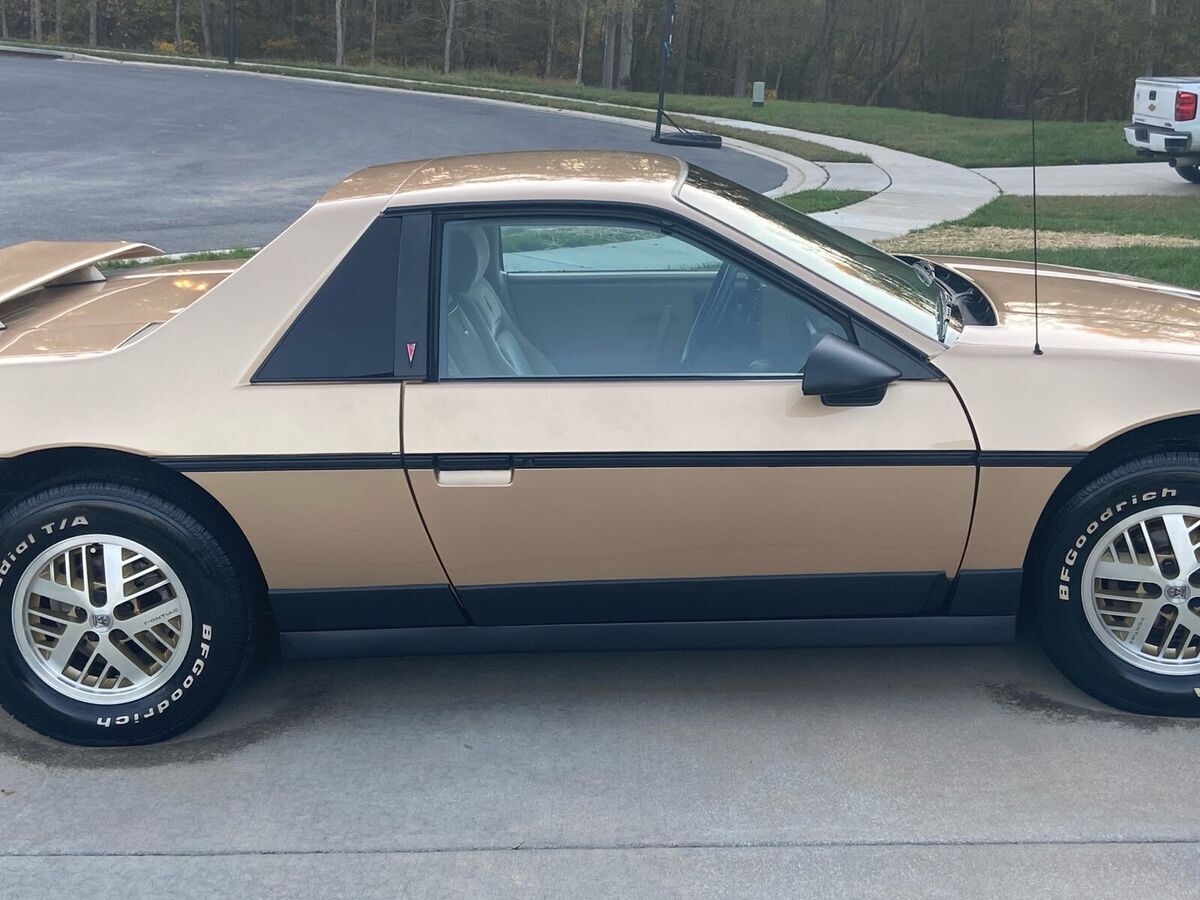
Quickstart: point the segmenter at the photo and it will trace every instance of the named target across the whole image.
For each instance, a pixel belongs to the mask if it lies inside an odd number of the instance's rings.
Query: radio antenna
[[[1029,26],[1030,48],[1029,52],[1030,72],[1030,95],[1029,104],[1031,147],[1032,217],[1033,282],[1035,341],[1033,351],[1034,355],[1043,355],[1040,345],[1039,310],[1039,257],[1037,195],[1037,151],[1036,128],[1036,95],[1037,91],[1036,70],[1034,0],[1029,0]]]

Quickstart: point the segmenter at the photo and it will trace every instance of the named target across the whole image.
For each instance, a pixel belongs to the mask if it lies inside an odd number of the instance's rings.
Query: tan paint
[[[516,470],[510,487],[448,487],[439,485],[431,470],[412,472],[414,492],[453,580],[461,585],[620,579],[658,579],[747,575],[956,570],[968,524],[974,475],[971,467],[765,468],[665,468]]]
[[[956,571],[966,539],[974,487],[973,467],[845,467],[714,467],[515,470],[507,486],[440,484],[436,472],[413,471],[414,493],[452,580],[461,585],[535,581],[883,571]],[[968,424],[950,385],[934,381],[895,384],[879,406],[834,408],[802,395],[798,381],[722,381],[718,382],[478,383],[412,384],[404,393],[407,453],[656,452],[919,449],[971,450],[974,446]]]
[[[843,289],[752,243],[736,221],[714,221],[682,205],[674,195],[685,168],[664,156],[556,151],[412,162],[368,169],[349,177],[235,273],[190,295],[167,278],[110,273],[108,283],[37,288],[105,257],[154,252],[127,242],[25,245],[0,250],[6,300],[0,307],[0,377],[7,427],[0,431],[0,457],[48,447],[89,445],[153,456],[399,452],[400,384],[250,384],[251,376],[319,286],[380,211],[389,206],[493,201],[606,200],[671,210],[763,256],[931,356],[962,394],[984,450],[1087,450],[1136,425],[1200,411],[1200,306],[1192,295],[1151,283],[1046,267],[1041,283],[1043,356],[1032,356],[1031,278],[1018,262],[950,260],[997,300],[998,326],[965,328],[950,351],[916,334]],[[435,485],[434,472],[415,475],[457,566],[480,579],[521,577],[521,566],[561,573],[593,571],[543,504],[570,499],[576,534],[613,541],[607,558],[627,561],[629,572],[711,573],[700,532],[671,545],[660,568],[624,537],[627,532],[651,541],[668,510],[700,510],[691,492],[730,505],[732,519],[765,541],[775,541],[758,519],[782,525],[819,552],[789,556],[773,570],[837,559],[840,536],[816,537],[801,514],[805,497],[822,497],[828,515],[841,491],[845,502],[832,513],[868,551],[861,566],[877,572],[907,552],[915,569],[962,551],[960,502],[971,468],[946,469],[904,468],[888,480],[888,469],[722,469],[698,485],[695,471],[613,470],[605,491],[583,470],[516,473],[509,487]],[[948,384],[896,384],[879,407],[833,410],[800,395],[798,383],[741,381],[625,384],[412,385],[406,415],[411,452],[969,449],[973,438]],[[394,561],[379,561],[381,535],[359,516],[399,528],[395,546],[416,527],[404,513],[381,509],[380,499],[403,507],[395,473],[297,473],[198,475],[254,534],[276,582],[287,586],[431,580],[420,542],[402,547]],[[969,561],[978,566],[1011,565],[1056,479],[1013,470],[984,478]],[[477,540],[559,548],[554,559],[507,560],[463,539],[475,527]],[[734,568],[768,562],[714,521],[706,529],[741,548],[723,561]],[[122,346],[130,333],[166,315],[155,331]],[[354,556],[364,539],[372,560]],[[926,526],[936,541],[908,533]],[[467,507],[463,521],[443,511]],[[471,524],[474,507],[488,529]]]
[[[48,288],[8,301],[0,311],[5,327],[0,333],[0,356],[89,354],[113,349],[149,324],[165,322],[189,306],[235,271],[241,261],[232,264],[194,263],[111,271],[104,280]]]
[[[407,385],[405,395],[405,450],[410,453],[770,451],[775,450],[974,450],[973,436],[954,392],[946,382],[901,382],[891,386],[881,405],[865,407],[830,407],[816,397],[804,397],[799,380],[745,380],[721,381],[467,382]]]
[[[124,241],[31,241],[0,248],[0,303],[23,294],[49,282],[105,260],[142,257],[162,254],[161,250],[150,245]]]
[[[0,457],[47,447],[86,445],[124,450],[147,456],[248,454],[390,453],[399,451],[400,384],[316,383],[251,385],[251,376],[299,311],[382,208],[383,199],[319,203],[255,256],[149,335],[117,350],[67,356],[0,356],[0,377],[9,417],[24,424],[20,430],[0,430]]]
[[[270,589],[445,583],[445,578],[419,518],[402,469],[377,470],[240,472],[195,473],[188,476],[224,506],[246,535],[262,567]]]
[[[1070,470],[1066,468],[1008,467],[985,467],[980,470],[977,507],[963,564],[963,570],[1022,568],[1032,534],[1050,496]]]
[[[1048,265],[1038,280],[1041,355],[1033,354],[1034,330],[1032,266],[1007,260],[939,258],[979,284],[997,306],[997,326],[967,326],[954,346],[937,358],[937,364],[954,382],[972,416],[982,450],[1089,450],[1137,426],[1200,410],[1200,299],[1188,291],[1133,278]]]

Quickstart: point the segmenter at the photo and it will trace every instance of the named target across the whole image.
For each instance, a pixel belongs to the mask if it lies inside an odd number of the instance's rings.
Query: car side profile
[[[1096,698],[1139,713],[1197,716],[1200,698],[1200,293],[1140,279],[1052,266],[1040,266],[1040,353],[1034,353],[1033,267],[1019,261],[891,256],[693,165],[658,155],[566,151],[494,154],[381,165],[350,175],[252,259],[99,269],[108,261],[157,255],[145,244],[32,242],[0,249],[0,371],[7,425],[0,433],[0,703],[24,724],[60,740],[96,745],[148,743],[178,734],[211,711],[251,659],[257,637],[277,633],[285,656],[573,649],[1005,642],[1027,615],[1062,671]]]

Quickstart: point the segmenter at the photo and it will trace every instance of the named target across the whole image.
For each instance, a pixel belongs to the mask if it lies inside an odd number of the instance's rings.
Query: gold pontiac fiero
[[[349,176],[252,260],[98,268],[103,262],[158,254],[136,243],[22,243],[0,251],[0,380],[5,412],[0,438],[0,701],[17,719],[50,736],[83,744],[139,744],[175,735],[210,712],[250,659],[257,636],[277,632],[285,654],[297,656],[593,648],[675,648],[1003,642],[1028,615],[1064,673],[1099,699],[1142,714],[1200,714],[1200,293],[1133,278],[1044,265],[1040,271],[1040,354],[1034,352],[1033,270],[1010,260],[893,257],[699,168],[654,155],[544,151],[429,160],[374,167]]]

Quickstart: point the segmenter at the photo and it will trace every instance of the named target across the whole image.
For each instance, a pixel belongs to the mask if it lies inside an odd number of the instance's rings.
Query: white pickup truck
[[[1200,92],[1200,76],[1192,77],[1145,77],[1137,79],[1134,96],[1132,122],[1124,128],[1127,143],[1137,148],[1139,156],[1166,160],[1182,178],[1200,185],[1200,120],[1197,109]]]

